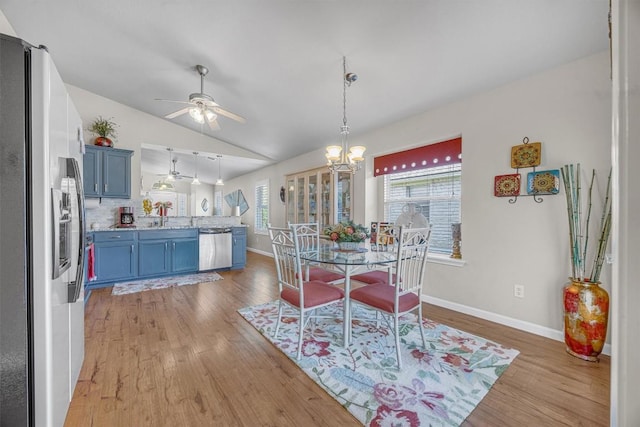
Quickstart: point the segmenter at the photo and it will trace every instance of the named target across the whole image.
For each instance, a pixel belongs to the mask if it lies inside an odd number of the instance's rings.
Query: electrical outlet
[[[514,297],[520,298],[524,298],[524,285],[520,285],[516,284],[514,286]]]

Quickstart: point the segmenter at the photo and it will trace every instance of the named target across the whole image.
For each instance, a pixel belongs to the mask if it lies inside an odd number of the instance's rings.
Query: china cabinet
[[[286,217],[288,222],[293,223],[318,222],[321,228],[333,223],[352,219],[352,205],[353,175],[348,172],[337,172],[333,174],[325,167],[319,168],[286,176]]]

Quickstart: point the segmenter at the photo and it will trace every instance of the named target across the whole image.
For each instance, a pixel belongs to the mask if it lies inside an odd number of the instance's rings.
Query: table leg
[[[350,279],[351,269],[347,265],[344,272],[345,276],[344,287],[345,296],[344,301],[344,340],[344,347],[347,348],[350,342],[351,325],[350,312]]]

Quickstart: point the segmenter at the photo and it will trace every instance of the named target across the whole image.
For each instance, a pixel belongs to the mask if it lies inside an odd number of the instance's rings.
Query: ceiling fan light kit
[[[246,122],[244,118],[236,114],[221,108],[210,95],[204,93],[204,78],[209,72],[208,68],[202,65],[196,65],[195,70],[199,73],[201,81],[200,93],[191,93],[187,101],[176,101],[160,99],[157,100],[181,103],[189,105],[189,106],[166,115],[165,118],[172,119],[187,113],[197,123],[202,124],[206,122],[212,130],[219,130],[220,127],[217,121],[218,116],[220,115],[242,123]]]
[[[355,73],[346,73],[346,58],[343,56],[343,122],[340,133],[340,145],[331,145],[326,147],[326,151],[327,165],[332,173],[342,171],[346,171],[355,174],[361,167],[361,163],[364,159],[364,153],[367,147],[361,146],[354,146],[350,148],[348,143],[349,127],[347,123],[346,108],[346,88],[356,81],[358,77]]]

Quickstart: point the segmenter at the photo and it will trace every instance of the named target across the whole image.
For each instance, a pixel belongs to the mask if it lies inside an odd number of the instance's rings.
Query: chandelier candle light
[[[358,77],[355,73],[346,73],[346,58],[343,56],[343,123],[340,134],[341,145],[335,145],[327,146],[325,155],[328,161],[327,164],[332,173],[339,171],[348,171],[355,174],[360,169],[361,163],[364,159],[363,155],[366,148],[363,146],[354,146],[350,148],[348,144],[349,126],[347,125],[346,106],[346,88],[356,81]]]

